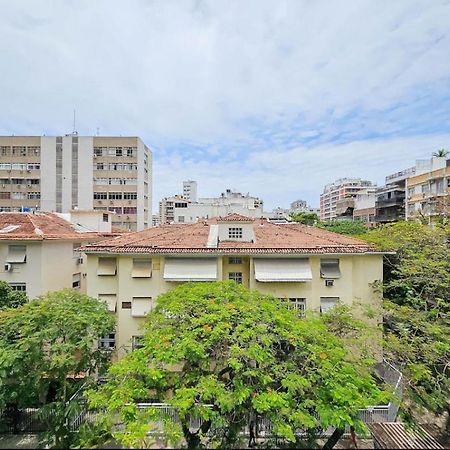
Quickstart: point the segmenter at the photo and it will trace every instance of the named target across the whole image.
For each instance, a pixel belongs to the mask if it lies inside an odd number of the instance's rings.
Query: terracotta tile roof
[[[234,213],[228,215],[224,217],[218,217],[217,220],[219,222],[253,222],[254,219],[240,214]]]
[[[102,253],[141,253],[164,254],[176,253],[251,254],[308,254],[359,253],[376,252],[375,248],[363,241],[317,228],[299,224],[273,224],[264,219],[251,219],[255,240],[251,242],[223,241],[212,247],[207,245],[210,232],[210,225],[221,223],[222,219],[212,219],[194,224],[177,224],[163,225],[128,234],[117,238],[100,242],[83,247],[83,251]],[[227,219],[228,224],[233,221]]]
[[[103,232],[87,231],[81,227],[78,227],[65,220],[57,215],[52,213],[10,213],[2,212],[0,215],[0,240],[57,240],[59,239],[80,241],[80,239],[98,238],[112,238],[123,233],[114,232]]]

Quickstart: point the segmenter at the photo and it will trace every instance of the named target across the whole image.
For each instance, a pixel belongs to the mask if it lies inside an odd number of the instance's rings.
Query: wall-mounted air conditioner
[[[330,287],[334,285],[334,280],[332,279],[326,279],[325,282],[325,286]]]
[[[77,260],[77,264],[82,264],[83,262],[83,258],[82,257],[78,257]]]
[[[9,263],[5,263],[4,266],[4,270],[7,272],[11,272],[13,269],[13,265]]]

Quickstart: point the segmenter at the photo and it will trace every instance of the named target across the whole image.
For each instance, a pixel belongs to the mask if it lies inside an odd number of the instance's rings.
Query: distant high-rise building
[[[354,197],[359,191],[371,186],[373,186],[372,182],[367,180],[363,180],[359,178],[342,178],[325,186],[323,192],[320,196],[320,220],[328,220],[336,218],[338,214],[336,210],[338,201],[347,197]]]
[[[197,202],[190,201],[183,195],[179,195],[162,199],[160,203],[160,223],[194,223],[201,219],[206,219],[214,217],[225,216],[234,213],[253,218],[260,218],[263,214],[263,201],[258,198],[228,189],[218,197],[206,198],[199,198]]]
[[[152,189],[152,153],[139,137],[78,136],[77,133],[63,136],[0,136],[0,211],[11,212],[38,210],[49,212],[68,212],[73,209],[107,211],[115,213],[112,221],[113,225],[133,230],[141,230],[151,225]]]
[[[188,200],[192,202],[197,202],[197,182],[192,180],[187,180],[189,181],[183,181],[183,196]]]

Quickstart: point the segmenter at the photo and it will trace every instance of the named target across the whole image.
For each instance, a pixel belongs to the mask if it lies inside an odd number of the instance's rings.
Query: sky
[[[0,0],[0,135],[62,135],[73,131],[73,113],[76,109],[76,129],[80,135],[138,135],[153,152],[153,203],[155,212],[160,198],[182,192],[182,180],[197,179],[199,196],[216,196],[229,187],[264,199],[266,211],[302,198],[317,207],[323,186],[341,177],[362,177],[382,185],[386,175],[414,165],[416,158],[427,158],[439,148],[450,148],[450,0],[425,0],[172,0]]]

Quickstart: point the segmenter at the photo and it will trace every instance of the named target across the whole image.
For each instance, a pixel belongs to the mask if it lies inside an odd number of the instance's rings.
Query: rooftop
[[[86,239],[90,237],[96,238],[103,237],[107,238],[119,236],[124,232],[115,229],[111,232],[102,232],[94,231],[82,225],[72,223],[65,219],[53,213],[10,213],[2,212],[0,215],[0,240],[36,240],[40,241],[45,240],[75,240]]]
[[[178,224],[162,225],[83,247],[83,251],[101,253],[144,253],[157,254],[186,253],[261,254],[327,254],[331,253],[340,254],[370,253],[375,252],[375,248],[363,241],[321,229],[300,224],[279,224],[271,223],[265,219],[254,219],[238,215],[232,215],[222,218],[205,220],[194,224]],[[251,227],[254,237],[252,241],[243,242],[238,240],[226,241],[217,239],[211,246],[211,225],[227,227],[234,225]]]

